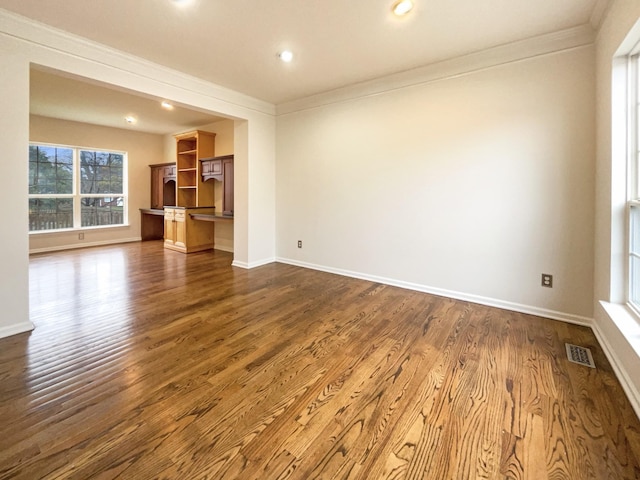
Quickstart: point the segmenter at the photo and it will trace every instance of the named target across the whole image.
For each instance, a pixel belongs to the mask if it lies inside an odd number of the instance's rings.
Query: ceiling
[[[180,6],[171,0],[0,0],[1,8],[83,37],[271,103],[275,105],[504,44],[586,24],[596,27],[607,0],[414,0],[415,7],[409,15],[399,18],[390,13],[394,0],[195,0],[190,5]],[[277,54],[285,48],[294,53],[293,61],[287,64],[280,61]],[[37,79],[32,88],[39,89],[44,86]],[[47,96],[35,91],[37,99]],[[54,107],[39,106],[43,112]]]
[[[99,83],[93,80],[73,76],[60,72],[32,67],[30,73],[30,114],[117,128],[123,128],[157,134],[173,134],[189,130],[222,120],[224,118],[173,104],[173,110],[162,109],[161,102],[165,100]],[[136,119],[135,124],[128,124],[124,118],[130,116]]]

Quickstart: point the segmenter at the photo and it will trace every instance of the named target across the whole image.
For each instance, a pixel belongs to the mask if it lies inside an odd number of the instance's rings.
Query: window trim
[[[640,318],[640,303],[633,302],[633,259],[640,259],[640,252],[633,251],[633,211],[640,208],[640,112],[640,41],[627,56],[627,83],[626,94],[627,98],[626,141],[627,154],[626,211],[626,243],[625,247],[627,258],[625,272],[626,283],[625,302],[635,315]],[[635,279],[635,282],[640,282],[640,279]]]
[[[28,199],[41,198],[73,198],[73,222],[74,226],[70,228],[65,228],[42,230],[29,230],[29,235],[40,235],[64,233],[91,230],[99,230],[129,227],[129,218],[128,153],[127,151],[108,148],[92,147],[45,142],[29,141],[29,147],[37,146],[72,149],[73,153],[73,175],[72,179],[73,185],[71,194],[28,194]],[[80,186],[81,179],[80,170],[80,151],[106,152],[116,154],[121,154],[123,157],[123,177],[122,182],[123,190],[123,194],[82,194]],[[110,225],[82,226],[82,221],[81,202],[82,198],[110,198],[115,196],[123,198],[123,223]]]

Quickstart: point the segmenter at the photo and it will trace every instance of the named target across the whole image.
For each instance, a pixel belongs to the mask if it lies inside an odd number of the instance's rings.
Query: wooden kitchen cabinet
[[[164,208],[164,243],[165,247],[169,248],[175,244],[176,237],[175,232],[175,208]]]
[[[175,207],[165,207],[164,212],[164,246],[166,248],[184,253],[189,253],[206,250],[213,249],[214,245],[214,227],[212,223],[194,221],[191,214],[214,214],[216,210],[212,207],[186,208],[177,206]]]
[[[180,249],[187,250],[186,226],[185,219],[185,210],[176,208],[174,211],[174,240],[173,244],[175,248]]]
[[[234,210],[234,170],[233,155],[228,158],[224,159],[222,163],[223,175],[223,214],[233,216]]]
[[[220,181],[222,190],[222,214],[233,217],[234,205],[234,155],[227,155],[216,157],[206,158],[201,160],[201,169],[203,182],[213,185],[214,181]]]
[[[218,159],[214,160],[202,160],[202,175],[205,180],[211,178],[215,178],[219,177],[223,174],[222,165],[222,160]]]
[[[176,167],[175,163],[159,164],[149,165],[151,172],[151,196],[150,209],[162,209],[164,205],[171,206],[176,205]]]
[[[176,163],[150,164],[150,208],[140,208],[141,216],[141,239],[144,241],[149,240],[162,239],[164,236],[164,223],[162,210],[164,206],[175,206],[176,202]]]
[[[175,163],[171,163],[164,167],[164,172],[165,182],[168,180],[176,180],[176,165]]]

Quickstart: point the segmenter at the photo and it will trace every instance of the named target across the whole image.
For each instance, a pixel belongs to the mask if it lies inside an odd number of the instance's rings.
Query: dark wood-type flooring
[[[0,340],[0,479],[8,479],[392,479],[640,479],[640,424],[592,333],[588,328],[281,264],[246,270],[230,267],[232,255],[217,251],[187,255],[162,249],[161,241],[34,255],[31,260],[31,313],[36,331]],[[563,342],[585,345],[594,352],[597,370],[567,362]]]

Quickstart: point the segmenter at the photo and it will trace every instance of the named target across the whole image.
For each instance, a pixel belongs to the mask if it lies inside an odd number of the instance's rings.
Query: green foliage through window
[[[29,146],[29,194],[73,194],[73,150],[69,148],[64,148],[44,146]]]
[[[113,152],[47,145],[29,145],[29,231],[53,230],[100,226],[121,225],[125,222],[126,193],[125,188],[125,164],[126,154]]]
[[[81,193],[86,194],[110,194],[123,193],[123,170],[124,156],[121,154],[105,152],[80,150],[80,157],[81,187]]]

